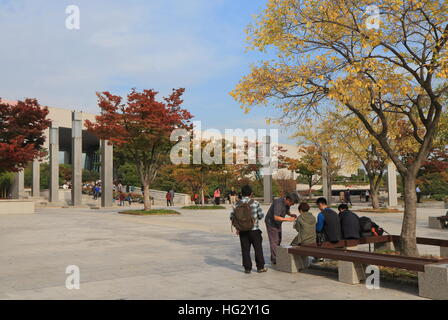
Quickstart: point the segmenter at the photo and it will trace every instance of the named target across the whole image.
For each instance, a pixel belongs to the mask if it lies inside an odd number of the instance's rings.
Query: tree
[[[0,173],[5,172],[18,172],[25,168],[27,164],[37,158],[43,158],[46,153],[42,147],[45,141],[44,130],[48,128],[51,124],[50,120],[46,118],[49,112],[47,107],[41,107],[36,99],[26,99],[23,101],[18,101],[14,104],[3,102],[0,98]]]
[[[156,100],[158,92],[151,90],[144,90],[138,93],[134,88],[127,97],[127,103],[122,103],[122,97],[114,95],[108,92],[98,93],[99,105],[103,113],[96,117],[96,123],[86,120],[86,125],[89,131],[101,139],[107,140],[114,144],[118,149],[122,151],[126,160],[135,164],[142,185],[144,189],[144,207],[146,211],[151,208],[149,190],[157,175],[158,171],[162,164],[169,161],[168,155],[171,148],[170,136],[173,130],[177,128],[191,129],[190,120],[193,116],[186,110],[181,108],[184,89],[173,90],[169,97],[163,98],[163,102]]]
[[[381,148],[378,143],[369,133],[363,125],[357,118],[349,114],[342,114],[330,113],[328,122],[333,123],[333,129],[335,133],[335,138],[334,142],[343,150],[348,154],[353,155],[353,160],[357,163],[361,163],[366,173],[369,180],[370,190],[370,194],[372,201],[372,207],[377,210],[380,206],[379,201],[379,191],[387,166],[389,160],[386,154]]]
[[[218,186],[210,186],[210,182],[215,177],[221,175],[226,166],[224,157],[225,153],[226,144],[223,144],[222,141],[216,140],[202,140],[200,144],[201,152],[205,150],[209,151],[210,158],[215,160],[210,163],[206,163],[203,159],[198,163],[183,164],[177,165],[173,172],[174,178],[177,182],[187,185],[192,194],[199,192],[201,199],[201,204],[205,206],[205,195],[212,188]],[[221,149],[221,158],[218,153],[215,158],[215,151]]]
[[[440,97],[448,90],[448,83],[439,84],[448,77],[448,56],[447,52],[448,30],[448,1],[387,0],[379,2],[368,0],[324,0],[320,1],[306,0],[271,0],[262,15],[257,16],[256,25],[249,28],[249,41],[252,47],[263,51],[270,46],[275,47],[278,59],[253,68],[251,74],[245,77],[231,94],[247,108],[254,105],[277,102],[277,106],[283,110],[283,118],[289,122],[305,113],[322,109],[332,104],[350,111],[359,119],[396,166],[404,182],[405,207],[401,235],[401,252],[405,255],[418,255],[416,240],[416,178],[419,168],[430,152],[444,108]],[[398,137],[393,124],[400,120],[412,139],[415,148],[410,158],[403,158],[395,146]],[[379,28],[372,28],[372,18],[364,13],[369,5],[377,5],[381,13]]]
[[[308,146],[304,146],[299,149],[300,157],[299,159],[288,158],[284,159],[287,164],[287,168],[295,172],[301,177],[305,180],[309,188],[308,190],[309,196],[311,199],[312,187],[317,184],[321,181],[322,158],[321,154],[318,150],[313,144]]]

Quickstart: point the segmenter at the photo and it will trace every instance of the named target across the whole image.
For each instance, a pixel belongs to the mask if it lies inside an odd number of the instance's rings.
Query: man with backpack
[[[260,204],[251,198],[252,194],[252,190],[250,186],[246,185],[242,187],[242,199],[236,203],[230,215],[230,219],[240,239],[242,255],[242,263],[246,274],[250,274],[252,269],[252,262],[250,254],[251,245],[254,248],[256,265],[258,273],[266,272],[265,263],[262,246],[262,233],[259,227],[259,222],[264,216]]]

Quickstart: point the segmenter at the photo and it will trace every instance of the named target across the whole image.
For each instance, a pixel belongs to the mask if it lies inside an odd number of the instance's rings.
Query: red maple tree
[[[87,130],[101,139],[108,140],[121,151],[129,161],[135,164],[144,190],[144,206],[146,211],[151,208],[149,190],[156,177],[158,171],[162,164],[169,161],[169,152],[173,144],[170,140],[170,136],[173,130],[177,128],[191,129],[190,120],[192,116],[187,110],[180,108],[183,102],[181,98],[185,89],[174,89],[169,97],[165,97],[162,102],[156,100],[157,92],[151,89],[138,92],[134,89],[127,95],[127,102],[123,104],[123,98],[108,92],[97,93],[99,106],[103,113],[96,117],[96,123],[86,120]]]
[[[36,99],[27,99],[13,103],[4,102],[0,98],[0,173],[5,172],[17,172],[26,167],[29,162],[35,159],[44,157],[46,154],[42,147],[45,141],[44,130],[48,128],[51,124],[50,120],[46,118],[49,112],[47,107],[41,107]]]

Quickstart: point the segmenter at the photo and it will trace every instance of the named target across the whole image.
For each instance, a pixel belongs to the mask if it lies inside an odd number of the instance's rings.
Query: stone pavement
[[[242,272],[239,239],[231,234],[227,210],[211,211],[195,211],[181,210],[182,216],[165,216],[149,217],[120,215],[117,208],[105,210],[41,208],[36,215],[0,215],[0,240],[1,252],[0,275],[0,299],[314,299],[419,299],[417,286],[383,282],[380,290],[369,290],[363,285],[349,285],[337,282],[337,274],[318,270],[311,270],[298,274],[288,274],[270,270],[265,274],[255,274],[247,275]],[[442,209],[419,209],[418,235],[448,239],[448,231],[427,229],[427,215],[441,215]],[[368,214],[391,233],[399,233],[401,214]],[[77,265],[80,269],[81,289],[69,291],[65,286],[66,277],[65,270],[68,265]],[[284,243],[289,243],[294,237],[293,225],[284,223]],[[265,260],[269,261],[267,235],[264,231]],[[437,253],[435,247],[426,247],[422,253]]]

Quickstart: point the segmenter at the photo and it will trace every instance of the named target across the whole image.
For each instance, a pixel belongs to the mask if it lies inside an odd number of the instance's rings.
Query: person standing
[[[340,202],[343,203],[345,202],[345,193],[344,191],[340,191],[339,196]]]
[[[421,203],[421,190],[417,184],[416,190],[417,198],[417,203]]]
[[[170,207],[171,205],[171,194],[169,190],[166,194],[167,207]]]
[[[97,200],[99,196],[100,192],[100,187],[97,185],[95,185],[94,190],[94,200]]]
[[[230,198],[230,203],[231,205],[235,205],[236,201],[236,198],[237,194],[234,189],[234,187],[232,187],[230,193],[229,192]]]
[[[214,192],[214,197],[215,205],[220,205],[221,190],[218,188],[216,188]]]
[[[132,198],[130,193],[128,193],[126,199],[124,199],[128,201],[128,205],[131,206],[132,204]]]
[[[170,195],[170,202],[171,206],[174,206],[174,202],[175,192],[173,188],[172,187],[169,191]]]
[[[349,202],[352,207],[353,205],[351,201],[351,194],[350,189],[347,189],[345,192],[345,203],[348,204],[349,204]]]
[[[119,194],[119,206],[124,206],[125,200],[125,195],[124,193],[120,191]]]
[[[290,222],[294,221],[298,216],[290,213],[290,207],[295,204],[299,203],[299,197],[297,193],[293,192],[294,193],[288,193],[285,197],[279,198],[274,200],[269,209],[266,216],[265,221],[270,244],[271,260],[272,264],[276,264],[276,247],[281,244],[282,236],[282,222]],[[284,217],[288,214],[288,218]]]
[[[252,199],[252,190],[250,186],[247,185],[242,187],[242,199],[234,206],[230,215],[230,220],[232,221],[232,225],[236,228],[236,232],[240,239],[241,250],[242,254],[242,266],[243,264],[245,274],[250,274],[252,269],[252,262],[250,252],[252,246],[255,252],[255,260],[258,274],[266,271],[262,245],[262,233],[259,227],[259,222],[264,216],[260,204],[256,201]]]
[[[339,241],[342,239],[341,226],[338,214],[330,208],[328,207],[327,200],[322,197],[317,199],[316,204],[321,212],[318,215],[316,227],[316,231],[318,234],[318,241],[320,242],[329,241],[334,243]]]
[[[366,202],[369,202],[370,196],[370,191],[368,190],[366,190],[365,194]]]

